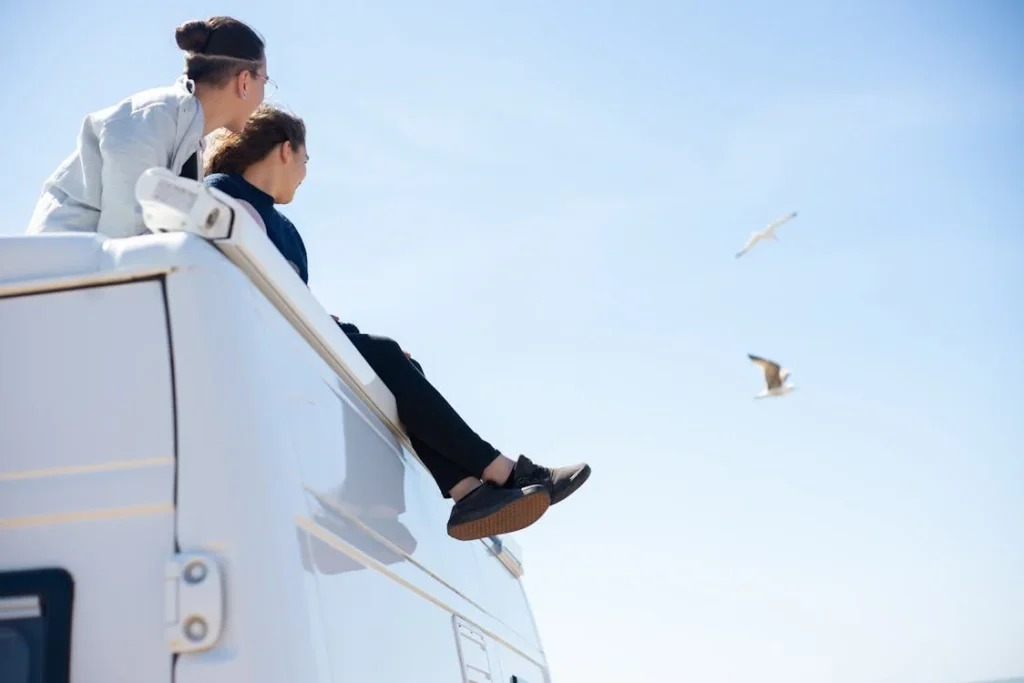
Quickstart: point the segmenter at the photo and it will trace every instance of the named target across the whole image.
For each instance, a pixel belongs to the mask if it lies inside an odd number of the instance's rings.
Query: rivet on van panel
[[[186,581],[191,584],[197,584],[204,580],[207,574],[207,567],[201,562],[192,562],[184,569],[184,577]]]
[[[184,632],[187,637],[194,642],[202,641],[206,637],[208,629],[206,621],[199,617],[192,617],[184,624]]]

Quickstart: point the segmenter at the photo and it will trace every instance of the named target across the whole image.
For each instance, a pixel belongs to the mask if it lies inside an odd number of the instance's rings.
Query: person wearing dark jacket
[[[523,455],[512,461],[474,432],[426,378],[421,365],[407,354],[394,339],[362,333],[355,325],[335,319],[345,334],[395,396],[398,413],[417,455],[431,474],[444,497],[455,500],[448,523],[448,534],[459,540],[470,540],[517,531],[537,521],[549,508],[575,492],[589,477],[590,467],[585,463],[555,468],[540,466]],[[240,132],[223,134],[207,157],[205,182],[240,201],[261,220],[269,238],[300,277],[308,285],[308,262],[305,246],[296,228],[274,205],[290,203],[307,172],[306,127],[301,119],[266,103],[257,109]]]

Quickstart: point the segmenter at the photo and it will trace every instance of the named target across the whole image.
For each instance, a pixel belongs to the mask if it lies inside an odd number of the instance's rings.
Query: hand
[[[360,330],[354,324],[342,322],[337,316],[333,314],[329,314],[330,316],[342,330],[346,334],[360,334]]]

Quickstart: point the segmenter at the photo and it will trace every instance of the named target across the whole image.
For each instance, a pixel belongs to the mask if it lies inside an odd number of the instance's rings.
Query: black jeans
[[[450,497],[449,492],[457,483],[468,477],[481,478],[483,471],[500,453],[473,431],[426,378],[419,363],[406,356],[399,344],[390,338],[363,334],[353,324],[338,323],[359,352],[391,391],[395,398],[399,417],[417,454],[433,477],[445,498]]]

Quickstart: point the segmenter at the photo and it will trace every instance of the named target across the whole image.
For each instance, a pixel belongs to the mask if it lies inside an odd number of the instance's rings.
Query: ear
[[[288,164],[292,162],[295,153],[290,142],[286,141],[279,144],[279,152],[280,158],[283,163]]]
[[[251,75],[249,71],[243,70],[236,76],[236,95],[241,98],[250,86],[250,81]]]

